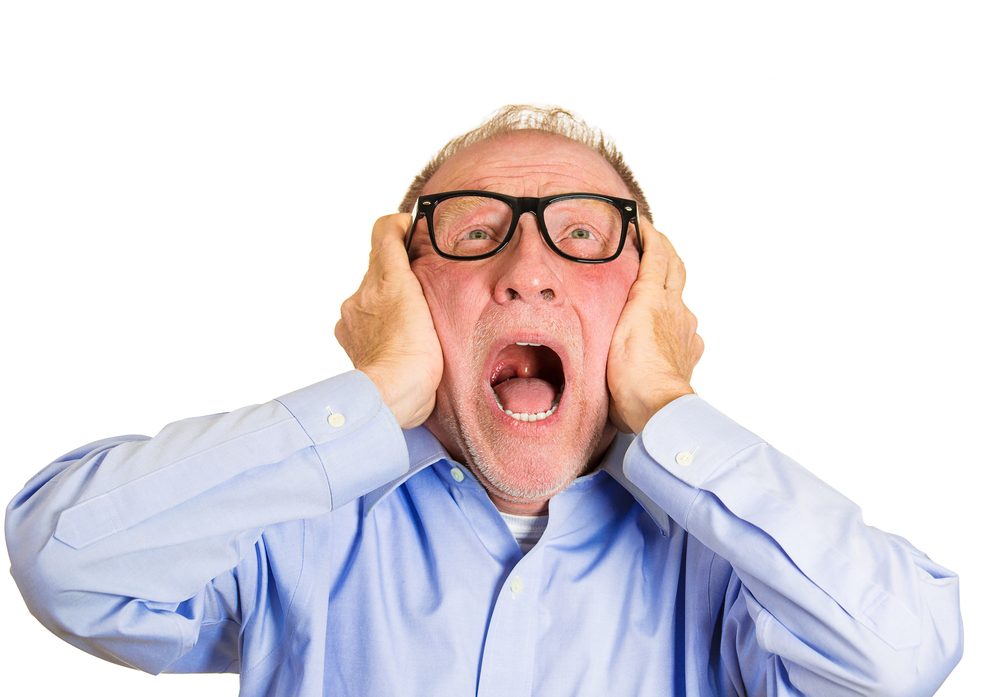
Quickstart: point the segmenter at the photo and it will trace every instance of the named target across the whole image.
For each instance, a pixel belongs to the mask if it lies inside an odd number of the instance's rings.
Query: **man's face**
[[[620,258],[604,264],[583,264],[560,258],[545,244],[533,214],[525,214],[509,246],[492,258],[476,261],[449,261],[434,253],[422,221],[410,246],[413,270],[423,288],[443,351],[444,369],[433,413],[426,424],[454,457],[472,468],[498,506],[511,512],[534,512],[598,460],[615,433],[607,419],[609,400],[606,382],[606,364],[612,335],[638,269],[638,253],[632,234]],[[470,189],[533,197],[575,192],[600,193],[629,199],[628,189],[609,164],[593,151],[568,139],[536,132],[519,132],[467,148],[446,162],[428,182],[423,193]],[[557,402],[556,411],[538,421],[523,421],[505,413],[546,413]]]

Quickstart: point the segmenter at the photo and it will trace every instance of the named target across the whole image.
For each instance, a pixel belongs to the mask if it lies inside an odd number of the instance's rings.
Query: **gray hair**
[[[652,216],[648,203],[630,168],[626,164],[613,142],[598,129],[589,126],[580,118],[567,110],[557,107],[541,107],[529,105],[509,105],[499,109],[478,127],[449,141],[430,161],[414,179],[399,208],[400,212],[411,213],[427,182],[447,160],[469,146],[513,132],[525,130],[537,131],[563,136],[590,148],[606,160],[617,173],[638,205],[640,213],[652,221]]]

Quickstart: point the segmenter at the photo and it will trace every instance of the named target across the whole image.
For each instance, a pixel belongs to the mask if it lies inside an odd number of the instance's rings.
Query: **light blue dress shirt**
[[[14,577],[31,611],[56,635],[94,655],[149,672],[240,672],[240,695],[821,695],[931,695],[957,662],[963,649],[957,577],[897,537],[866,526],[856,505],[694,395],[678,399],[656,414],[638,439],[618,435],[597,472],[578,479],[549,502],[549,523],[537,545],[525,556],[477,480],[422,427],[403,433],[367,377],[354,371],[256,407],[171,424],[152,440],[137,436],[103,440],[67,454],[34,477],[8,507],[6,534]]]

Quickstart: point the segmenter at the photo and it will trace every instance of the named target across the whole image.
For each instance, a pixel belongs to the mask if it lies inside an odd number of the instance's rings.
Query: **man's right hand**
[[[442,351],[421,286],[410,268],[408,256],[403,242],[411,220],[407,213],[379,217],[373,228],[369,267],[357,292],[341,305],[341,318],[336,325],[334,334],[356,367],[372,380],[403,429],[413,428],[424,422],[432,412],[443,369]]]

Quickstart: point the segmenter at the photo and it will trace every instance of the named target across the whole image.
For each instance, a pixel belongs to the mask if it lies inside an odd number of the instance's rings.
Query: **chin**
[[[435,412],[426,423],[455,459],[467,465],[496,503],[500,500],[516,504],[542,504],[595,466],[616,432],[608,421],[609,398],[604,377],[606,365],[587,361],[579,333],[555,323],[522,319],[483,323],[473,338],[473,349],[465,356],[445,361],[445,376],[439,389]]]
[[[472,419],[432,419],[427,424],[456,459],[465,463],[492,497],[516,504],[543,503],[567,487],[575,479],[593,469],[613,438],[614,428],[607,422],[605,406],[603,417],[589,419],[589,427],[576,423],[565,412],[559,420],[550,417],[545,424],[513,421],[492,403],[468,415]],[[569,405],[562,404],[559,412]]]

